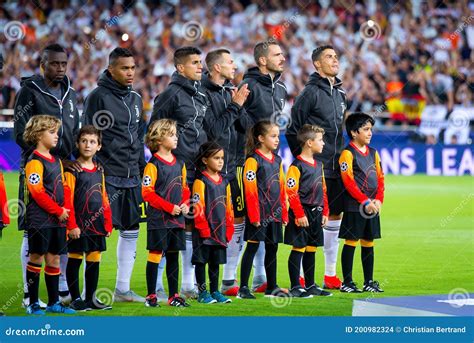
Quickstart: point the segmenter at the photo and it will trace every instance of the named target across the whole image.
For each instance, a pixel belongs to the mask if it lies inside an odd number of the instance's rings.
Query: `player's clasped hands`
[[[241,89],[231,91],[232,101],[240,106],[243,106],[250,92],[250,90],[248,90],[248,85],[246,84],[239,88]]]
[[[367,214],[375,214],[379,212],[381,207],[381,202],[378,200],[371,200],[370,203],[365,206],[365,210]]]
[[[182,210],[181,207],[177,206],[179,205],[174,205],[173,209],[171,213],[171,214],[175,216],[180,215]]]

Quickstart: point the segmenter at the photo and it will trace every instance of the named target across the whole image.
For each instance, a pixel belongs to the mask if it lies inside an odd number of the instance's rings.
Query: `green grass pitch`
[[[203,305],[193,301],[190,308],[178,309],[167,306],[151,309],[141,304],[115,304],[112,311],[90,312],[80,315],[91,316],[284,316],[351,316],[353,299],[415,295],[446,294],[453,292],[474,291],[473,206],[473,177],[431,177],[419,175],[409,177],[388,175],[386,179],[385,202],[382,211],[382,239],[376,242],[375,253],[375,277],[386,291],[382,294],[365,294],[351,295],[334,292],[334,297],[306,299],[286,299],[276,303],[258,294],[256,301],[233,300],[232,304],[222,304]],[[0,242],[0,311],[13,316],[25,315],[20,305],[23,294],[19,253],[22,236],[17,230],[15,218],[12,224],[3,230],[3,238]],[[116,276],[116,245],[118,236],[115,232],[108,241],[108,251],[103,254],[98,288],[113,290]],[[136,260],[131,286],[138,294],[145,295],[146,289],[145,275],[146,253],[146,227],[142,224]],[[289,247],[281,244],[278,255],[278,282],[281,287],[289,287],[287,267]],[[17,173],[5,173],[8,199],[17,199]],[[354,279],[360,286],[363,280],[360,258],[360,247],[356,252],[354,264]],[[317,282],[322,283],[324,263],[322,250],[317,250]],[[40,297],[46,301],[46,292],[43,277],[40,286]],[[342,274],[338,264],[338,275]]]

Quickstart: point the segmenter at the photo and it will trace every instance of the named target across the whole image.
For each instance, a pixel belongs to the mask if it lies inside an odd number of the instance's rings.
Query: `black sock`
[[[70,295],[72,300],[73,301],[80,298],[79,279],[79,272],[82,261],[82,259],[78,259],[69,257],[68,260],[66,272],[66,278]]]
[[[291,285],[291,288],[295,287],[299,285],[299,278],[301,261],[303,256],[303,253],[298,251],[292,250],[290,253],[288,261],[288,268]]]
[[[41,265],[30,262],[27,263],[26,277],[29,297],[30,299],[30,304],[32,304],[36,302],[38,302],[39,284],[41,268]]]
[[[277,260],[276,255],[277,257],[278,244],[270,243],[265,245],[265,255],[264,262],[266,274],[267,282],[267,290],[274,290],[277,286]]]
[[[206,281],[205,264],[201,263],[196,263],[195,266],[195,272],[196,280],[198,287],[199,292],[202,292],[206,290]]]
[[[315,273],[315,252],[306,252],[303,254],[303,258],[302,260],[305,282],[305,287],[309,287],[315,284],[315,279],[314,281]]]
[[[208,266],[208,271],[210,283],[210,292],[212,293],[218,290],[219,270],[219,264],[209,263]]]
[[[236,280],[222,280],[223,287],[224,286],[233,286],[235,281]]]
[[[147,295],[154,294],[156,293],[156,286],[158,270],[159,263],[155,263],[150,261],[147,261],[146,268],[146,273],[147,291]]]
[[[178,252],[166,252],[166,271],[168,283],[169,295],[171,297],[178,293],[178,283],[179,271]]]
[[[343,272],[344,284],[349,284],[352,280],[352,275],[353,261],[355,249],[355,247],[350,245],[344,244],[342,251],[341,258],[342,270]]]
[[[87,302],[91,302],[97,289],[98,282],[99,276],[99,270],[100,262],[98,262],[86,261],[85,281],[86,285],[86,296],[85,301]],[[156,281],[156,276],[155,279]]]
[[[373,280],[374,258],[374,248],[372,247],[361,247],[361,256],[363,269],[364,277],[364,282],[366,283],[369,281]]]
[[[45,280],[48,296],[48,306],[52,306],[53,305],[59,301],[59,279],[60,273],[59,268],[54,268],[57,269],[57,273],[54,271],[48,272],[48,267],[46,267],[45,270]]]
[[[241,265],[240,282],[240,287],[248,287],[248,282],[252,268],[254,258],[257,252],[259,245],[259,243],[257,243],[247,242],[246,248],[244,253],[242,257]]]

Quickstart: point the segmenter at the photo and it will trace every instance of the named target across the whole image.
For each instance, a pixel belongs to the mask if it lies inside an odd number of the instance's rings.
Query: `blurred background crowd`
[[[154,97],[165,88],[173,71],[172,54],[175,48],[185,45],[194,45],[206,52],[217,47],[230,47],[239,69],[237,84],[246,69],[253,64],[253,48],[256,42],[270,38],[279,41],[285,53],[287,64],[283,77],[289,93],[289,105],[302,89],[313,69],[310,52],[320,44],[332,44],[340,55],[340,77],[348,95],[350,111],[361,110],[374,113],[390,113],[383,119],[386,125],[399,124],[418,125],[424,106],[440,104],[447,107],[448,113],[457,105],[472,107],[474,99],[474,3],[466,0],[456,1],[412,1],[296,0],[264,0],[236,1],[218,0],[196,1],[191,0],[147,1],[80,0],[62,1],[21,0],[3,2],[0,12],[1,51],[5,59],[5,66],[0,78],[1,87],[0,108],[13,108],[15,93],[19,90],[21,78],[39,72],[39,53],[48,43],[57,42],[67,48],[69,55],[68,74],[78,94],[79,105],[95,86],[98,75],[106,68],[108,55],[115,46],[129,47],[135,54],[138,70],[134,86],[142,95],[146,111],[152,109]]]

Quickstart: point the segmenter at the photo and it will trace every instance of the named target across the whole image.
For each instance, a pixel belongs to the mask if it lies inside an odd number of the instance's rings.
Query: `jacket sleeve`
[[[78,110],[77,106],[77,102],[76,93],[74,92],[73,102],[74,106],[74,110],[72,114],[74,117],[73,138],[73,142],[76,142],[77,136],[79,132],[80,128],[80,123],[81,117]],[[74,143],[73,150],[71,154],[77,159],[79,157],[79,153],[78,149]]]
[[[316,104],[315,103],[314,94],[311,94],[311,89],[306,87],[303,91],[296,99],[291,110],[291,125],[287,128],[286,133],[286,138],[291,151],[294,157],[300,154],[301,148],[297,140],[297,133],[301,128],[307,121],[308,116],[313,110]]]
[[[24,150],[32,149],[33,147],[30,146],[24,141],[23,136],[26,124],[33,114],[34,112],[34,106],[35,102],[33,92],[26,87],[22,87],[19,92],[17,96],[14,108],[14,130],[15,140],[18,145]]]
[[[206,208],[205,189],[205,185],[202,180],[196,179],[193,185],[193,204],[195,213],[194,220],[196,230],[198,231],[201,238],[210,238],[211,232],[206,216]]]
[[[143,175],[146,164],[144,148],[145,145],[144,140],[146,129],[146,121],[142,112],[140,116],[140,119],[138,129],[138,138],[140,142],[140,150],[139,155],[140,153],[139,160],[139,167],[141,177]]]
[[[10,223],[9,213],[8,204],[5,185],[3,173],[0,170],[0,204],[2,213],[0,218],[4,225],[6,225]]]
[[[305,213],[299,197],[299,182],[301,173],[297,166],[291,165],[288,170],[287,176],[286,181],[287,179],[286,186],[286,190],[288,197],[290,207],[295,215],[296,219],[304,218]]]
[[[341,177],[345,188],[352,197],[361,204],[365,204],[369,199],[360,189],[357,184],[354,178],[353,171],[353,157],[352,153],[348,150],[343,150],[339,159],[340,168],[341,172]]]
[[[244,107],[242,107],[240,111],[240,114],[238,119],[236,120],[235,125],[236,130],[240,133],[245,134],[246,134],[247,130],[249,129],[255,124],[251,117],[249,116]]]
[[[283,163],[280,163],[280,191],[280,197],[282,212],[282,220],[284,223],[288,223],[288,211],[286,198],[285,181],[285,175],[283,169]]]
[[[230,242],[234,233],[234,215],[232,199],[231,194],[231,188],[229,183],[226,188],[226,236],[227,242]]]
[[[105,230],[110,233],[113,229],[113,225],[112,212],[105,184],[105,176],[103,172],[102,173],[102,200],[104,211],[104,220]]]
[[[375,164],[378,181],[377,193],[376,194],[375,199],[376,199],[383,203],[384,199],[384,175],[380,159],[378,152],[375,152]]]
[[[232,126],[239,116],[240,106],[232,102],[225,108],[225,110],[221,113],[215,113],[216,110],[214,106],[209,106],[206,112],[204,120],[204,129],[209,139],[216,140],[222,137],[222,136],[229,127]],[[212,99],[210,95],[207,96],[212,103]]]
[[[169,96],[166,90],[155,98],[151,117],[149,123],[150,124],[159,119],[168,118],[173,119],[174,107],[174,101],[175,101],[173,96]]]
[[[26,164],[25,171],[26,175],[25,178],[27,185],[28,190],[32,197],[39,206],[48,213],[59,217],[63,213],[63,209],[47,194],[43,184],[43,173],[44,169],[42,164],[40,161],[33,159]]]
[[[258,189],[257,180],[256,173],[257,175],[258,163],[253,157],[249,157],[245,162],[244,169],[244,176],[243,180],[244,188],[245,202],[250,223],[255,223],[260,222],[260,211]]]
[[[182,188],[183,192],[182,193],[182,200],[180,204],[185,204],[189,205],[190,197],[190,193],[191,193],[187,183],[187,173],[186,166],[187,165],[183,164],[182,173]]]
[[[142,196],[144,201],[148,202],[150,206],[154,207],[157,209],[165,211],[171,214],[175,205],[160,196],[155,192],[155,184],[158,178],[158,171],[155,165],[151,163],[148,163],[145,168],[144,175],[142,183]]]

